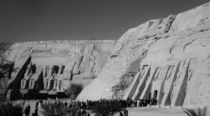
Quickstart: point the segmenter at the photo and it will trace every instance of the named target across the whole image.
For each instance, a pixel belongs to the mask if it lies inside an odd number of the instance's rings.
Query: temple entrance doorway
[[[151,103],[152,101],[152,105],[157,105],[157,100],[158,90],[154,90],[154,94],[153,95]]]
[[[157,100],[158,90],[154,90],[154,93],[153,98]]]

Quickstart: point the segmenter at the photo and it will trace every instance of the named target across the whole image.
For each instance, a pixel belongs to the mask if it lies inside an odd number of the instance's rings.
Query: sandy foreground
[[[179,108],[174,108],[160,107],[153,106],[149,107],[135,107],[127,108],[128,111],[128,115],[131,116],[188,116],[184,111],[183,109]],[[38,100],[26,100],[24,105],[24,109],[29,103],[31,107],[31,109],[30,116],[32,116],[32,112],[33,113],[35,109],[35,105]],[[40,110],[39,108],[39,116],[43,116],[42,111],[43,111],[42,107]],[[68,100],[64,99],[60,101],[65,102],[67,102],[69,105],[70,101]],[[42,100],[45,102],[54,102],[54,100]],[[210,112],[207,108],[206,116],[209,116]],[[119,113],[118,112],[113,115],[115,116],[119,116]],[[93,112],[92,114],[91,112],[91,116],[94,116]]]
[[[131,116],[187,116],[186,112],[185,114],[184,111],[182,109],[176,108],[166,108],[150,107],[138,107],[134,108],[128,108],[128,115]]]
[[[137,107],[127,108],[129,116],[187,116],[187,115],[182,109],[176,108],[162,108],[153,106],[151,107]],[[35,109],[35,105],[37,101],[38,100],[31,100],[29,101],[25,101],[25,105],[26,107],[29,103],[31,105],[31,109],[30,116],[31,116]],[[43,115],[39,109],[39,116],[43,116]],[[115,116],[119,116],[119,113],[116,113]],[[67,100],[61,100],[64,102]],[[90,115],[93,116],[93,114]]]

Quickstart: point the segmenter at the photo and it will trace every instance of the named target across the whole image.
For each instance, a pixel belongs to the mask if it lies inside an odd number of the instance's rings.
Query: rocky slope
[[[165,18],[150,20],[134,28],[130,29],[119,39],[114,47],[111,55],[101,72],[99,73],[98,78],[85,88],[78,97],[78,100],[97,100],[103,98],[108,99],[117,98],[115,97],[126,98],[131,97],[135,99],[143,98],[147,97],[149,93],[152,94],[155,87],[159,86],[158,95],[161,100],[161,105],[170,105],[174,106],[181,105],[189,106],[196,105],[210,105],[210,89],[209,85],[210,81],[210,73],[209,69],[210,65],[210,24],[210,3],[207,3],[198,7],[176,15],[171,15]],[[114,89],[122,80],[127,73],[130,80],[128,84],[130,86],[118,90],[117,94]],[[138,79],[141,80],[135,84]],[[139,90],[135,91],[138,86]],[[147,72],[149,76],[145,76]],[[132,93],[132,88],[135,88]],[[175,67],[173,68],[166,68],[168,67]],[[145,82],[141,79],[144,78]],[[144,83],[144,85],[138,83]],[[144,88],[141,90],[141,86]]]

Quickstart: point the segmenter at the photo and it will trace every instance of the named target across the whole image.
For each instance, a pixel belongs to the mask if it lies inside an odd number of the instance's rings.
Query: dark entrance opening
[[[154,93],[153,98],[156,99],[157,99],[158,90],[154,90]]]
[[[154,92],[153,97],[151,103],[152,101],[152,105],[157,105],[157,100],[158,90],[154,90]]]

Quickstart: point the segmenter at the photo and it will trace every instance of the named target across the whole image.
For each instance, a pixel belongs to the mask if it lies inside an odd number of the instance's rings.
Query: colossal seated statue
[[[63,65],[59,65],[61,66],[54,65],[53,68],[53,76],[54,74],[53,78],[48,78],[48,82],[44,82],[48,85],[44,85],[48,87],[44,87],[48,90],[52,90],[58,92],[58,91],[62,91],[62,84],[63,76],[66,74],[63,73],[65,68],[65,66]]]
[[[27,68],[25,73],[23,79],[21,79],[21,89],[28,89],[29,81],[30,78],[32,74],[31,75],[32,67],[32,63],[30,63]]]
[[[21,89],[28,89],[29,85],[29,81],[31,80],[29,80],[32,75],[29,75],[25,77],[21,80]]]
[[[59,74],[57,75],[56,76],[56,77],[54,81],[54,83],[53,90],[59,92],[63,91],[62,88],[62,82],[64,78],[62,77],[65,75]]]
[[[61,86],[60,90],[63,91],[69,88],[70,86],[71,81],[73,78],[73,72],[71,69],[70,71],[67,69],[65,69],[63,73],[62,80],[60,83],[61,83],[60,86]]]
[[[64,65],[60,65],[59,68],[59,74],[62,75],[64,71],[65,67]]]
[[[63,80],[60,80],[56,82],[58,83],[57,86],[56,90],[59,92],[63,92],[63,83],[62,85]]]
[[[30,75],[30,74],[32,70],[32,64],[31,62],[28,66],[24,76],[25,77],[29,75]]]
[[[44,84],[44,90],[47,90],[48,82],[48,78],[46,77],[45,76],[43,80]]]
[[[49,91],[50,90],[53,88],[54,82],[54,76],[56,75],[51,75],[53,76],[49,76],[44,79],[45,82],[43,83],[45,83],[44,88],[44,89]]]
[[[58,70],[60,69],[59,66],[55,65],[54,65],[50,67],[48,73],[47,72],[47,77],[44,77],[44,89],[48,91],[54,89],[55,88],[54,85],[55,87],[57,83],[56,82],[57,75],[60,71]]]
[[[59,86],[59,80],[57,79],[54,80],[53,89],[51,90],[56,91],[57,91],[57,86]]]
[[[35,83],[35,79],[32,78],[35,76],[31,76],[33,77],[29,80],[29,89],[34,89]]]
[[[45,67],[43,79],[44,85],[44,90],[49,90],[50,84],[53,77],[53,75],[52,77],[53,67],[49,65],[48,65]]]
[[[37,70],[34,70],[38,72],[33,72],[32,70],[32,75],[29,80],[29,89],[35,89],[36,82],[43,73],[43,66],[39,65],[41,66],[38,66]],[[32,66],[32,67],[35,66],[36,67],[34,63]]]

